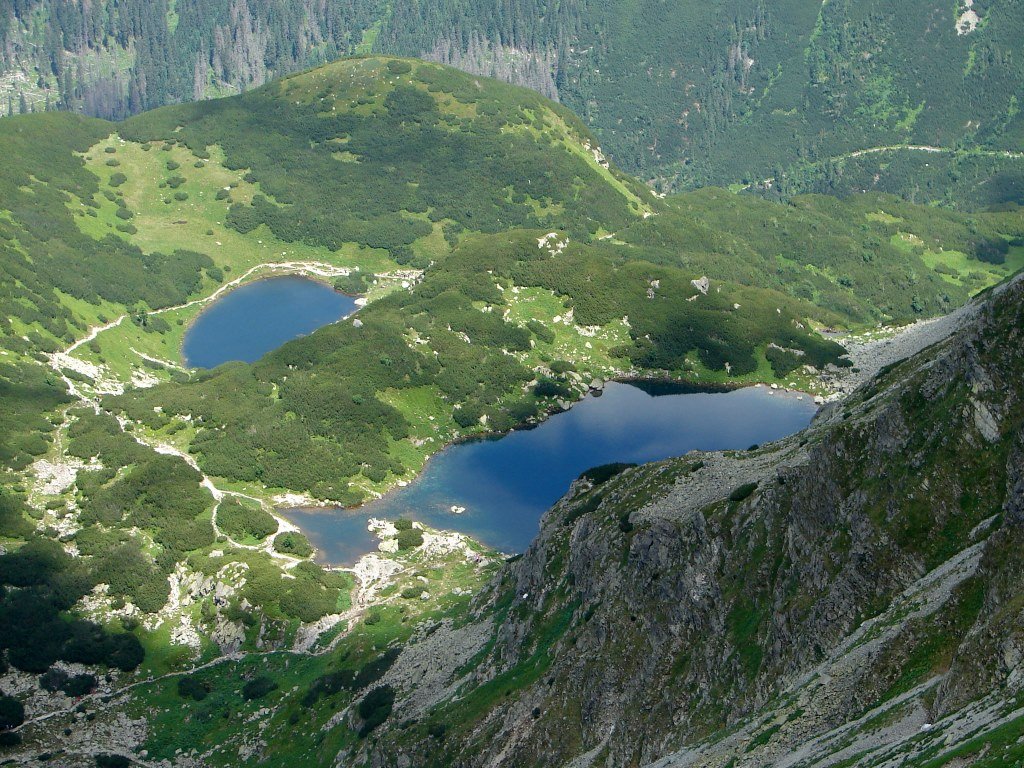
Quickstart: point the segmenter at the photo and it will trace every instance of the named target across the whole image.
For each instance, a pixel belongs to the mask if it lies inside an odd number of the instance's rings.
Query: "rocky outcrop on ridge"
[[[1015,703],[1024,681],[1024,460],[1024,282],[1019,279],[990,293],[951,336],[902,362],[893,362],[843,401],[826,407],[807,431],[754,451],[700,454],[581,479],[545,517],[540,535],[522,557],[510,563],[476,604],[477,622],[494,622],[490,640],[449,656],[431,674],[433,697],[416,696],[415,685],[400,684],[405,664],[424,663],[414,643],[392,670],[399,690],[394,727],[358,755],[375,765],[542,766],[640,766],[895,765],[909,755],[940,756],[990,733],[987,750],[1012,749],[999,735],[1024,717]],[[403,701],[417,702],[402,721]]]

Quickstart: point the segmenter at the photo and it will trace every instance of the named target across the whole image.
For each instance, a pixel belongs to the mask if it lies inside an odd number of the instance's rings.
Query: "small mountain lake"
[[[522,552],[536,535],[541,515],[566,492],[571,482],[588,468],[614,462],[642,463],[682,455],[692,450],[740,449],[782,438],[807,426],[817,410],[810,396],[756,386],[725,393],[682,392],[677,386],[609,383],[601,396],[590,395],[567,412],[556,414],[538,426],[499,437],[455,444],[431,458],[415,481],[357,509],[289,509],[280,511],[301,528],[318,550],[320,561],[348,565],[376,547],[377,539],[367,531],[367,519],[408,517],[439,529],[460,531],[506,553]]]
[[[276,276],[251,282],[225,293],[200,314],[186,332],[182,347],[182,355],[186,365],[196,368],[212,368],[230,361],[253,362],[286,342],[343,318],[356,310],[355,298],[345,295],[318,281],[300,276]]]

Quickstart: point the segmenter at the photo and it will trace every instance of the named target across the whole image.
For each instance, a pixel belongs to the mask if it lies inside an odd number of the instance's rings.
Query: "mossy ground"
[[[158,313],[171,327],[165,333],[150,333],[129,321],[100,334],[94,343],[80,349],[81,358],[107,366],[112,374],[123,381],[130,380],[132,372],[143,364],[140,352],[174,366],[182,365],[180,347],[189,324],[205,307],[201,299],[259,267],[246,281],[294,268],[273,266],[299,263],[360,270],[364,274],[388,273],[401,269],[384,251],[346,243],[337,251],[300,242],[284,242],[263,226],[245,235],[225,224],[231,203],[251,203],[254,195],[262,193],[258,184],[245,181],[245,171],[225,168],[223,153],[216,147],[208,148],[209,158],[200,158],[182,145],[142,144],[126,141],[114,134],[84,154],[86,167],[100,179],[100,193],[93,198],[100,208],[92,209],[73,199],[69,204],[81,230],[95,238],[116,235],[148,252],[170,253],[183,248],[208,255],[220,272],[220,279],[211,278],[208,271],[202,288],[191,305]],[[67,301],[70,309],[88,313],[82,316],[92,325],[100,325],[100,314],[111,320],[121,314],[113,305],[96,310],[85,302]],[[118,206],[104,194],[114,194],[134,216],[130,221],[136,232],[119,231]],[[372,300],[396,288],[396,283],[387,280],[371,287],[367,297]],[[419,247],[425,255],[438,253],[438,236],[430,236]],[[174,368],[149,367],[149,373],[165,380]],[[117,173],[127,178],[114,188],[109,181]],[[167,183],[177,177],[185,181],[172,189]],[[116,158],[116,167],[107,163]],[[97,216],[86,215],[95,209]]]

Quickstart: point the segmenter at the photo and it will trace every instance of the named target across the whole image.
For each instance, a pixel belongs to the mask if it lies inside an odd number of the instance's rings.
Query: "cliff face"
[[[808,430],[771,446],[747,452],[698,454],[579,481],[545,517],[538,540],[478,599],[477,623],[432,634],[433,648],[476,632],[480,643],[451,643],[463,650],[431,657],[430,685],[421,685],[423,649],[407,648],[389,678],[400,691],[392,728],[361,754],[374,764],[415,765],[773,765],[884,764],[916,755],[939,759],[969,735],[988,739],[991,754],[999,754],[1001,734],[1022,724],[1015,702],[1024,669],[1024,430],[1024,282],[1017,280],[984,301],[973,318],[949,339],[883,371],[843,402],[826,409]]]

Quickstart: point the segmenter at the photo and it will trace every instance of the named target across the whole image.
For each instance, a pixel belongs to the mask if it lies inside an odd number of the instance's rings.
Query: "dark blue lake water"
[[[200,314],[185,334],[181,352],[187,366],[198,368],[211,368],[229,361],[253,362],[286,342],[351,314],[356,307],[354,298],[337,292],[327,285],[308,278],[296,276],[280,276],[258,280],[228,292]]]
[[[572,480],[591,467],[614,462],[646,462],[682,455],[691,450],[743,449],[790,435],[808,425],[816,410],[811,397],[756,387],[725,393],[672,393],[672,388],[610,383],[601,397],[590,396],[566,412],[555,415],[537,427],[496,438],[454,445],[433,457],[416,481],[356,510],[286,510],[287,517],[298,524],[318,549],[321,561],[348,565],[376,547],[376,539],[366,529],[369,517],[394,519],[402,515],[440,529],[458,530],[506,553],[522,552],[537,533],[540,516],[564,494]],[[451,508],[466,508],[460,515]]]

